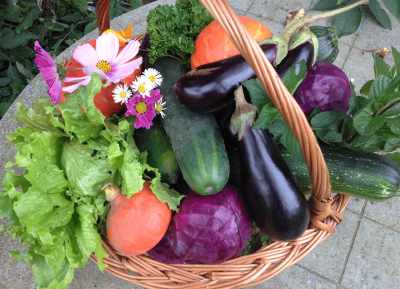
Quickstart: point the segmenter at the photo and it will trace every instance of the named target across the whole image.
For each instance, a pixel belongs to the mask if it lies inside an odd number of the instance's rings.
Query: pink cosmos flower
[[[142,62],[142,56],[132,61],[131,60],[135,57],[139,50],[140,43],[135,40],[128,43],[119,54],[119,42],[117,37],[114,33],[103,34],[96,39],[96,48],[94,48],[89,44],[84,44],[76,48],[73,55],[74,59],[84,66],[83,71],[88,75],[81,77],[66,77],[64,82],[76,82],[72,85],[61,89],[67,92],[71,92],[77,89],[80,84],[86,86],[90,81],[92,73],[97,73],[102,80],[106,80],[107,83],[112,82],[118,82],[132,74],[139,67]]]
[[[38,41],[35,42],[34,50],[39,53],[35,57],[35,62],[37,66],[38,66],[43,78],[46,82],[49,88],[47,92],[54,105],[55,104],[59,104],[61,92],[61,87],[63,78],[60,79],[57,69],[57,67],[54,61],[48,52],[45,51],[40,45]]]
[[[137,118],[133,126],[137,129],[141,127],[146,127],[148,130],[152,124],[152,119],[156,116],[155,105],[154,105],[158,100],[162,98],[159,88],[150,93],[150,97],[144,97],[137,92],[126,104],[127,108],[126,116],[135,115]]]

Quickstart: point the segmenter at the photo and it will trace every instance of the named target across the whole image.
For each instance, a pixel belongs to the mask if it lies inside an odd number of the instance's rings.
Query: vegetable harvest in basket
[[[0,192],[0,217],[8,217],[11,223],[0,230],[7,231],[11,239],[20,238],[20,244],[30,246],[26,255],[12,250],[10,256],[32,265],[34,278],[40,288],[66,288],[73,278],[74,269],[84,266],[93,252],[101,271],[108,266],[101,260],[108,257],[102,245],[102,236],[107,236],[112,247],[128,256],[147,253],[159,262],[215,264],[255,251],[269,239],[280,241],[291,241],[302,235],[309,224],[309,210],[305,195],[311,192],[312,184],[297,141],[243,57],[226,50],[227,59],[201,57],[205,37],[212,37],[216,24],[198,1],[177,1],[175,7],[167,5],[157,7],[149,13],[147,35],[139,51],[139,42],[125,38],[131,31],[107,31],[95,40],[79,46],[70,60],[57,65],[36,42],[36,61],[48,86],[50,99],[41,97],[30,110],[18,102],[15,120],[27,126],[17,128],[14,134],[7,136],[18,150],[14,160],[5,167],[18,166],[26,171],[18,176],[13,169],[7,171],[2,184],[5,190]],[[381,201],[399,195],[400,179],[400,153],[394,151],[400,147],[399,115],[400,111],[400,53],[392,47],[395,66],[391,67],[374,54],[376,79],[366,83],[360,91],[369,98],[357,95],[344,72],[332,64],[336,55],[334,29],[310,28],[304,25],[347,9],[304,18],[296,17],[281,33],[259,43],[286,86],[302,107],[325,155],[331,179],[333,192]],[[188,70],[192,54],[198,60],[219,59]],[[224,35],[219,31],[215,44],[225,46]],[[198,44],[196,37],[209,23],[214,28],[200,36]],[[254,27],[260,24],[247,19]],[[386,157],[374,152],[386,152]],[[318,47],[326,49],[320,54]]]

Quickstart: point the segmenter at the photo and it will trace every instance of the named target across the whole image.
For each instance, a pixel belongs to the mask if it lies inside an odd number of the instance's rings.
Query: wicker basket
[[[344,195],[336,195],[333,199],[331,193],[329,175],[323,156],[312,131],[302,111],[294,99],[287,90],[255,40],[251,37],[226,0],[199,0],[225,31],[243,56],[253,69],[273,102],[289,125],[300,145],[302,153],[308,165],[308,169],[313,183],[313,192],[308,201],[311,213],[309,229],[297,240],[289,242],[273,242],[251,254],[233,259],[217,265],[183,264],[165,264],[154,260],[146,254],[127,257],[117,251],[103,237],[103,245],[110,258],[102,260],[109,266],[105,270],[113,275],[130,282],[148,288],[240,288],[252,286],[262,283],[276,275],[289,266],[296,263],[304,257],[317,245],[326,239],[334,230],[335,226],[344,219],[341,215],[347,204],[349,197]],[[109,0],[99,0],[97,7],[98,19],[100,34],[110,27],[109,12]],[[132,37],[141,41],[143,35]],[[97,263],[97,258],[92,254],[91,259]]]

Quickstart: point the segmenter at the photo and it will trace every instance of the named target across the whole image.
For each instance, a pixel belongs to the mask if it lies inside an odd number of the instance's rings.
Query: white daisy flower
[[[123,86],[121,85],[116,85],[116,86],[113,91],[114,94],[113,95],[114,101],[117,103],[121,102],[122,103],[126,103],[132,95],[132,93],[128,85],[124,84]]]
[[[152,83],[150,83],[149,79],[148,79],[142,75],[134,79],[136,80],[132,82],[131,87],[134,93],[139,92],[143,97],[147,96],[148,97],[150,96],[150,92],[152,88]]]
[[[163,111],[164,109],[165,111],[166,107],[164,107],[166,103],[167,102],[163,102],[163,98],[160,99],[154,104],[156,113],[159,113],[163,119],[165,115]]]
[[[157,87],[157,86],[161,85],[163,79],[161,74],[156,69],[150,68],[148,69],[146,69],[143,73],[144,76],[149,79],[152,84],[153,84],[153,88]]]

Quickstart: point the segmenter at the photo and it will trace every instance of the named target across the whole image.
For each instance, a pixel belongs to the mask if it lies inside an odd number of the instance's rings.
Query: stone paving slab
[[[298,263],[301,265],[335,282],[339,281],[341,270],[345,264],[347,255],[349,251],[349,247],[353,239],[354,232],[358,222],[359,216],[353,213],[344,210],[343,215],[345,219],[336,229],[334,233],[329,236],[325,241],[320,244],[304,258]]]
[[[400,280],[399,267],[400,269],[400,234],[377,224],[369,220],[362,219],[344,274],[343,279],[341,284],[351,289],[378,288],[399,288]]]

